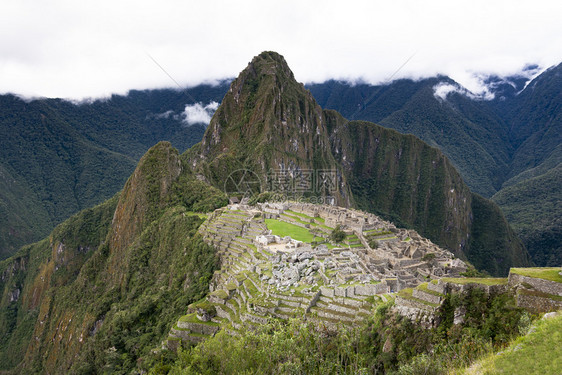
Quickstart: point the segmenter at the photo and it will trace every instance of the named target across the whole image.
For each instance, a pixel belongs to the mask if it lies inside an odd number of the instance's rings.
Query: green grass
[[[313,241],[315,237],[311,234],[309,230],[290,223],[284,222],[278,220],[272,219],[264,219],[267,226],[272,232],[274,234],[282,237],[289,236],[293,239],[309,243]]]
[[[218,289],[220,290],[216,290],[209,294],[216,296],[221,299],[226,299],[228,298],[228,294],[222,289]]]
[[[246,281],[247,275],[244,273],[239,273],[235,275],[236,280],[240,283],[244,281],[245,279]]]
[[[245,280],[244,283],[246,290],[250,295],[252,297],[257,297],[261,294],[257,289],[253,283],[249,280]]]
[[[202,219],[207,219],[209,215],[206,213],[201,213],[197,212],[187,211],[186,214],[192,216],[197,216]]]
[[[543,267],[545,268],[538,267],[533,268],[511,268],[510,272],[520,275],[534,278],[538,278],[546,280],[551,281],[562,283],[562,277],[560,274],[562,268],[558,267]]]
[[[212,304],[205,298],[188,306],[190,308],[199,308],[204,310],[208,312],[214,311],[214,308]]]
[[[528,335],[520,337],[512,342],[510,346],[501,353],[492,354],[480,361],[469,369],[465,371],[465,374],[509,374],[516,375],[520,374],[529,375],[560,375],[562,367],[562,347],[560,344],[562,341],[562,314],[556,317],[545,320],[541,320],[536,323],[536,330]]]
[[[431,290],[428,289],[428,283],[423,283],[419,285],[416,288],[426,293],[431,294],[437,296],[444,297],[444,294]]]
[[[412,292],[413,294],[413,289],[411,288],[406,288],[401,290],[396,294],[399,296],[405,299],[411,300],[417,302],[436,308],[440,306],[441,305],[433,303],[413,297]]]
[[[448,282],[452,283],[465,285],[466,284],[474,283],[484,285],[506,285],[508,281],[507,278],[442,278],[441,280],[444,282]]]

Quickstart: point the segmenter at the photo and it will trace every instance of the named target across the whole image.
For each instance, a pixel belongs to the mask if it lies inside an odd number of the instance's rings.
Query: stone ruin
[[[389,294],[444,276],[454,277],[465,271],[466,264],[412,230],[401,229],[369,213],[332,206],[288,202],[284,203],[265,203],[252,207],[242,204],[232,204],[211,214],[199,229],[205,241],[216,248],[220,257],[221,268],[213,277],[208,298],[190,307],[188,316],[182,318],[172,330],[167,345],[173,348],[179,340],[197,342],[221,328],[232,334],[257,324],[262,324],[270,317],[285,319],[298,316],[327,327],[335,328],[340,324],[356,324],[371,314],[374,300],[390,298]],[[309,243],[275,235],[267,227],[265,219],[274,219],[304,228],[313,233],[315,240]],[[331,231],[338,226],[348,235],[342,243],[334,244],[329,241]]]

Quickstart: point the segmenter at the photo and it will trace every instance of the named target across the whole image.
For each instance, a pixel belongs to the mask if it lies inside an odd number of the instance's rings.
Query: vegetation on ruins
[[[330,238],[333,242],[338,243],[342,242],[344,241],[346,237],[346,233],[342,230],[340,226],[339,225],[334,228],[330,235]]]
[[[169,369],[171,374],[291,374],[295,373],[324,374],[394,373],[399,374],[445,374],[449,371],[465,367],[480,357],[504,347],[514,338],[527,332],[533,318],[521,309],[515,307],[513,298],[505,294],[489,296],[477,287],[464,294],[452,294],[437,313],[441,324],[437,328],[426,329],[406,318],[392,312],[393,302],[379,303],[372,317],[359,327],[340,326],[337,331],[327,331],[313,324],[297,319],[287,321],[271,320],[255,329],[241,332],[239,337],[220,332],[200,345],[179,350],[178,359],[172,364],[160,364],[153,369],[166,373]],[[457,307],[467,309],[466,321],[461,324],[453,324],[454,311]]]

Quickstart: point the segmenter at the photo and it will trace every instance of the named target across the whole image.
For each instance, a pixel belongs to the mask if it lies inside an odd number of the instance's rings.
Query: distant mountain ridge
[[[401,132],[413,134],[444,152],[451,160],[471,189],[485,197],[492,197],[506,213],[507,218],[524,241],[537,265],[556,265],[562,254],[562,229],[559,219],[562,215],[562,183],[557,172],[562,158],[562,63],[545,71],[530,81],[528,77],[538,68],[532,65],[522,74],[505,78],[490,76],[484,81],[495,96],[493,100],[476,100],[454,89],[437,96],[437,88],[442,85],[461,87],[448,77],[437,77],[415,81],[403,79],[381,86],[330,81],[307,86],[322,107],[336,109],[350,119],[372,121]],[[540,186],[542,200],[533,193],[533,186]]]
[[[182,151],[201,140],[206,124],[196,124],[187,126],[182,115],[187,104],[220,102],[229,84],[223,83],[217,86],[203,85],[181,91],[168,89],[160,90],[130,91],[126,96],[115,95],[109,98],[88,102],[74,103],[58,99],[44,99],[24,100],[12,95],[0,95],[0,260],[11,255],[22,245],[38,240],[49,233],[57,224],[80,210],[99,203],[111,197],[120,189],[142,155],[158,141],[167,140]]]

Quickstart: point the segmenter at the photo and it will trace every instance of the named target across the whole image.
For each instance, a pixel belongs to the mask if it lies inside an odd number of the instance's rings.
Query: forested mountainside
[[[546,70],[531,81],[524,74],[503,78],[491,76],[486,81],[490,90],[495,96],[493,100],[478,100],[459,85],[447,77],[436,77],[417,81],[400,80],[381,86],[362,84],[353,85],[334,81],[307,86],[322,107],[336,110],[349,119],[372,121],[405,133],[411,133],[443,151],[456,167],[470,188],[485,197],[493,199],[504,211],[509,221],[528,248],[534,262],[540,265],[554,265],[561,255],[562,243],[560,220],[562,213],[562,190],[557,171],[562,160],[562,78],[562,64]],[[540,190],[534,195],[534,188],[540,185]]]
[[[56,99],[25,100],[12,95],[0,95],[0,260],[12,254],[22,245],[33,242],[45,236],[59,223],[80,210],[102,202],[112,196],[120,189],[142,155],[159,140],[167,140],[182,151],[200,141],[206,124],[188,124],[184,115],[186,105],[199,102],[205,105],[211,102],[219,102],[228,86],[224,83],[218,86],[204,85],[181,91],[168,89],[164,90],[130,91],[126,96],[115,95],[110,98],[89,102],[77,103]]]
[[[216,266],[215,249],[203,243],[196,231],[203,220],[193,210],[204,212],[226,204],[226,197],[219,191],[197,180],[171,145],[163,142],[153,147],[143,157],[121,193],[100,205],[84,210],[62,223],[44,240],[24,247],[15,255],[0,263],[2,297],[0,304],[0,370],[10,370],[19,373],[91,373],[95,371],[117,372],[128,371],[137,365],[136,361],[149,353],[168,332],[172,323],[188,304],[201,298],[207,293],[209,280]]]

